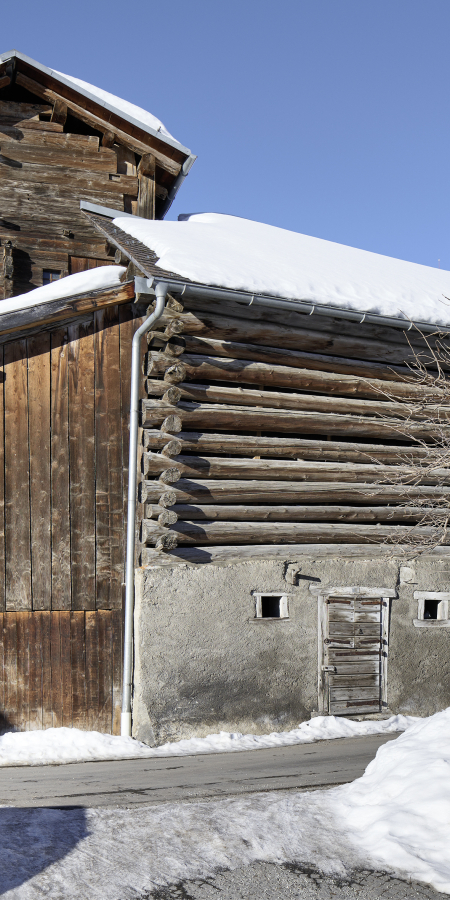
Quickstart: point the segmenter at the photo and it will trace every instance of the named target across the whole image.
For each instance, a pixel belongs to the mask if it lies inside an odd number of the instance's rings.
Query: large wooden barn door
[[[365,593],[356,596],[339,592],[339,596],[319,595],[319,702],[322,713],[333,715],[355,715],[379,713],[386,704],[386,687],[388,636],[388,617],[389,597],[369,596]]]

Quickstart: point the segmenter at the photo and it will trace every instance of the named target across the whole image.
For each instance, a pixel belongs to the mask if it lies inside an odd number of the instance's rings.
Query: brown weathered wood
[[[112,729],[112,610],[98,610],[97,615],[98,647],[98,710],[97,729],[103,733],[110,733]]]
[[[181,168],[181,164],[164,153],[161,148],[169,150],[164,143],[142,133],[142,139],[134,137],[121,129],[118,123],[124,124],[120,118],[108,113],[108,120],[113,125],[116,139],[138,153],[148,152],[150,146],[159,166],[165,169],[173,175],[177,175]],[[106,131],[110,130],[103,119],[79,105],[82,102],[87,105],[87,101],[76,94],[78,103],[67,97],[62,97],[53,91],[39,84],[22,73],[18,72],[16,76],[16,82],[36,95],[50,102],[60,99],[67,103],[68,109],[79,119],[92,127],[101,131]],[[112,120],[117,119],[117,123]]]
[[[405,417],[411,412],[412,419],[430,418],[430,408],[380,399],[358,399],[347,397],[331,396],[323,397],[322,395],[247,389],[236,387],[223,387],[210,384],[195,384],[181,383],[176,386],[168,387],[164,381],[148,378],[146,384],[148,396],[161,397],[167,402],[176,403],[181,399],[201,403],[216,402],[222,405],[256,406],[260,408],[318,411],[359,415]],[[439,406],[439,414],[441,421],[450,420],[450,408]]]
[[[63,727],[72,727],[72,682],[71,659],[71,614],[68,610],[60,613],[60,632],[61,654],[61,683],[62,705],[62,723]]]
[[[94,367],[95,363],[93,322],[87,325],[71,325],[68,332],[69,406],[70,497],[71,525],[72,609],[95,609],[95,453],[94,438],[95,434],[94,417],[95,400],[94,381]]]
[[[155,219],[155,157],[151,154],[145,154],[142,158],[138,168],[139,194],[138,192],[137,211],[137,215],[150,219]]]
[[[404,475],[406,480],[412,476],[412,469],[407,466],[338,462],[299,460],[271,460],[188,456],[177,456],[175,460],[156,453],[146,452],[143,456],[143,470],[145,475],[154,476],[171,472],[175,469],[178,477],[189,478],[249,478],[265,480],[270,479],[352,482],[390,482],[398,483],[398,479]],[[436,469],[433,474],[429,473],[423,480],[424,484],[450,484],[450,470]]]
[[[0,89],[4,88],[10,84],[10,79],[9,75],[3,74],[0,77]]]
[[[176,407],[176,418],[180,424],[179,430],[211,430],[226,429],[232,431],[265,431],[279,433],[332,434],[355,438],[364,436],[383,439],[402,440],[402,431],[403,425],[400,419],[316,412],[306,410],[264,409],[253,407],[217,405],[182,401]],[[142,405],[142,426],[147,427],[161,426],[163,431],[174,431],[163,423],[170,414],[172,407],[160,400],[143,400]],[[429,440],[440,436],[445,427],[440,428],[418,422],[408,425],[409,438]]]
[[[240,341],[244,336],[247,342],[289,349],[297,349],[331,354],[346,357],[372,360],[376,359],[387,363],[404,365],[407,360],[412,360],[411,353],[407,342],[394,344],[353,336],[347,337],[342,326],[332,334],[313,330],[310,323],[306,321],[303,328],[286,327],[269,322],[235,319],[213,313],[202,312],[199,316],[188,312],[180,314],[167,310],[158,322],[158,328],[169,327],[174,318],[183,326],[183,335],[205,336],[226,341]]]
[[[245,342],[245,331],[240,342],[214,339],[206,336],[199,337],[186,334],[184,338],[185,348],[189,354],[198,355],[206,355],[214,357],[239,359],[272,365],[278,365],[325,372],[331,372],[383,380],[402,380],[410,375],[410,371],[406,366],[384,365],[378,362],[345,358],[326,354],[322,354],[299,350],[259,345]],[[172,354],[174,349],[170,348]]]
[[[51,122],[54,122],[64,126],[67,118],[68,109],[67,111],[67,105],[61,100],[56,100],[53,109],[51,117]]]
[[[48,185],[57,187],[60,196],[73,196],[73,191],[115,195],[116,207],[121,195],[128,194],[137,197],[139,184],[136,177],[123,174],[114,174],[82,170],[78,171],[72,166],[40,164],[24,161],[19,168],[8,165],[10,158],[5,155],[6,151],[0,157],[0,172],[4,178],[8,177],[8,186],[2,186],[2,195],[7,189],[12,190],[32,191],[36,196],[42,198],[47,193],[46,189],[39,189],[39,185]]]
[[[162,450],[162,454],[167,457],[170,458],[177,456],[182,452],[183,445],[178,439],[173,439],[163,444]]]
[[[123,614],[121,610],[111,610],[112,636],[112,676],[111,680],[112,684],[112,725],[111,730],[113,734],[120,734],[121,712],[122,686],[123,641]]]
[[[175,503],[226,503],[275,503],[279,504],[312,502],[318,505],[323,498],[324,503],[359,503],[376,507],[400,502],[404,499],[404,487],[400,485],[369,485],[362,483],[272,481],[220,480],[203,480],[196,478],[195,481],[188,479],[181,479],[171,488],[170,495],[176,497]],[[141,486],[142,502],[161,503],[160,499],[166,492],[166,485],[160,480],[155,481],[145,480]],[[409,499],[440,498],[450,498],[450,489],[429,486],[408,489]]]
[[[182,425],[181,418],[177,415],[171,414],[170,413],[164,417],[161,423],[161,430],[169,434],[178,433],[181,429]],[[170,408],[171,407],[166,407],[166,413]],[[145,424],[145,420],[142,423],[143,427]]]
[[[31,545],[32,591],[33,610],[51,609],[52,603],[51,499],[51,409],[51,376],[50,335],[44,334],[29,339],[27,343],[28,367],[28,395],[29,417]]]
[[[158,526],[159,532],[154,541],[156,549],[160,551],[167,551],[174,550],[178,545],[178,536],[171,532],[166,530],[160,526]],[[146,541],[147,537],[143,521],[143,525],[142,542]]]
[[[5,484],[4,477],[0,477],[0,612],[5,610]],[[3,346],[0,349],[0,472],[4,473],[5,461],[4,420],[4,363]]]
[[[98,730],[99,700],[99,662],[98,629],[97,624],[98,616],[96,611],[86,611],[85,616],[86,666],[86,677],[85,681],[86,699],[86,713],[87,725],[89,730]]]
[[[25,610],[32,607],[30,536],[29,468],[28,409],[28,366],[26,341],[14,341],[5,346],[4,366],[5,378],[4,386],[5,408],[5,538],[6,560],[6,610]]]
[[[42,728],[42,704],[41,700],[42,692],[41,686],[42,678],[42,634],[41,621],[42,613],[34,612],[29,614],[28,640],[29,644],[29,724],[30,730],[33,730]]]
[[[73,727],[83,727],[85,722],[86,710],[86,696],[85,657],[86,653],[85,632],[85,613],[81,611],[70,613],[71,649],[72,701],[72,719]]]
[[[174,365],[171,356],[163,353],[153,352],[148,357],[147,374],[153,377],[163,374],[164,380],[174,383],[191,380],[207,382],[211,380],[226,381],[292,388],[300,388],[318,392],[358,396],[383,400],[383,392],[400,399],[424,398],[428,395],[433,396],[431,390],[413,383],[405,383],[394,381],[386,384],[386,380],[363,378],[357,376],[275,365],[243,359],[221,358],[184,353],[182,364]]]
[[[99,150],[83,148],[82,153],[66,144],[62,145],[53,144],[48,141],[37,144],[32,142],[28,134],[25,140],[9,142],[2,145],[1,154],[2,158],[19,162],[45,166],[58,165],[83,170],[112,173],[116,172],[117,159],[113,150],[103,148]]]
[[[19,718],[17,712],[18,704],[19,678],[17,644],[17,613],[11,611],[3,614],[3,630],[2,639],[4,663],[4,705],[2,711],[7,721],[12,725],[19,725]]]
[[[195,452],[201,455],[212,453],[253,457],[257,455],[263,457],[303,459],[369,463],[375,460],[384,463],[397,463],[408,457],[417,460],[425,456],[426,450],[417,446],[368,444],[339,441],[313,440],[298,438],[256,437],[251,435],[215,434],[199,432],[182,432],[178,432],[177,439],[173,444],[178,453]],[[171,436],[159,430],[145,429],[143,433],[144,447],[153,451],[160,450],[166,455],[173,456],[164,449]]]
[[[291,506],[282,505],[272,506],[259,505],[255,506],[230,504],[197,506],[192,504],[175,504],[163,514],[161,506],[148,503],[146,507],[146,517],[158,520],[159,524],[167,526],[174,524],[177,520],[198,521],[275,521],[297,522],[307,521],[318,522],[322,521],[399,522],[403,521],[414,522],[419,520],[428,513],[432,513],[432,508],[421,507],[369,506],[344,506],[340,505],[328,506],[299,505]]]
[[[51,525],[52,609],[59,610],[71,610],[71,568],[70,545],[69,435],[68,366],[68,335],[65,329],[52,332],[51,339]]]
[[[17,698],[15,712],[19,721],[24,722],[25,728],[29,729],[29,643],[26,625],[29,613],[25,612],[18,612],[16,615],[17,666],[18,681],[17,688]]]
[[[174,534],[179,543],[202,545],[211,543],[216,544],[278,543],[283,540],[288,543],[335,542],[382,542],[388,540],[394,540],[400,543],[408,537],[409,529],[401,525],[383,525],[315,523],[243,522],[206,522],[198,523],[179,521],[167,531],[153,520],[142,520],[142,543],[157,545],[157,541],[168,540],[167,534]],[[432,528],[423,527],[423,535],[433,534]]]
[[[64,715],[63,711],[62,670],[61,647],[61,636],[60,619],[62,614],[58,611],[53,611],[50,616],[50,648],[51,670],[51,700],[52,722],[53,727],[61,727],[63,722]]]
[[[120,607],[123,576],[123,496],[121,439],[120,356],[119,307],[110,307],[95,314],[95,428],[96,480],[96,609]]]
[[[36,613],[41,616],[41,633],[42,647],[41,651],[42,657],[42,685],[41,692],[42,714],[42,727],[47,728],[52,727],[53,723],[52,706],[52,681],[51,658],[51,613],[46,611]]]
[[[55,323],[111,305],[116,304],[128,303],[134,295],[134,283],[126,283],[117,288],[106,291],[98,291],[81,294],[73,298],[65,298],[15,312],[1,314],[1,303],[0,307],[0,334],[8,335],[16,331],[33,327],[37,324],[41,326],[50,323]]]

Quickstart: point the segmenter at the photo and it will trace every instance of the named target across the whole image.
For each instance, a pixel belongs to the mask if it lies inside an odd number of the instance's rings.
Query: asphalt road
[[[280,748],[182,757],[172,757],[80,763],[54,766],[25,766],[0,768],[0,805],[13,805],[19,807],[130,807],[137,805],[222,797],[261,791],[295,789],[315,789],[350,782],[361,775],[382,744],[399,736],[389,735],[332,740]]]

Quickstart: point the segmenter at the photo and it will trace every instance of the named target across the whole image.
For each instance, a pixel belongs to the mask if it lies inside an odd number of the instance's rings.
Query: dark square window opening
[[[61,278],[61,271],[55,270],[43,270],[43,285],[47,285]]]
[[[438,619],[438,610],[439,600],[424,600],[424,619]]]
[[[274,595],[267,595],[261,594],[261,618],[280,618],[281,614],[280,606],[281,604],[281,595],[278,596]]]

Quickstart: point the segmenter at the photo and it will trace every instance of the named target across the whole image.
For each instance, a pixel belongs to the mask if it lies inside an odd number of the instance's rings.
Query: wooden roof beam
[[[171,159],[160,151],[152,147],[150,142],[147,144],[128,134],[119,128],[111,129],[111,124],[76,104],[76,103],[63,97],[55,92],[25,75],[21,72],[16,73],[16,83],[25,88],[35,95],[54,104],[58,101],[67,105],[67,109],[71,111],[73,115],[91,127],[104,134],[114,132],[115,140],[141,155],[148,154],[150,146],[151,152],[157,161],[158,165],[173,176],[178,175],[181,169],[181,163]]]

